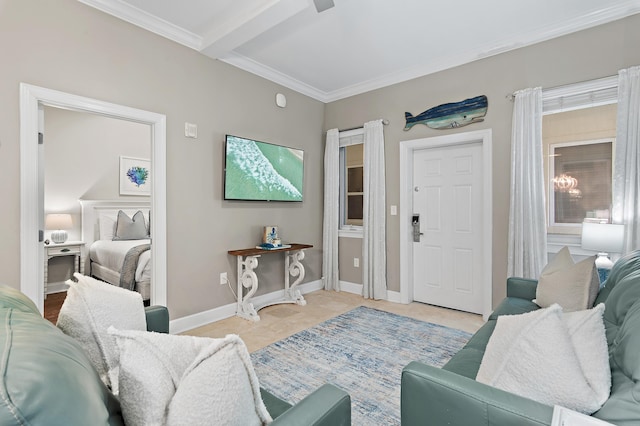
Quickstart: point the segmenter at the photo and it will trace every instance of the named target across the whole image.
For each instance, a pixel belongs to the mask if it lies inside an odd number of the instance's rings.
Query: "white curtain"
[[[528,278],[538,278],[540,272],[547,262],[546,214],[543,169],[542,126],[542,93],[541,88],[519,90],[515,95],[512,128],[511,153],[511,181],[508,244],[508,276],[516,276]]]
[[[640,248],[640,65],[619,71],[618,82],[617,127],[613,186],[613,222],[625,224],[623,253]]]
[[[386,299],[387,295],[386,274],[386,222],[385,169],[384,140],[382,120],[376,120],[364,124],[364,186],[363,191],[364,195],[363,210],[363,294],[364,298],[381,299]]]
[[[339,133],[338,129],[332,129],[327,132],[326,140],[324,164],[324,206],[323,229],[323,255],[322,274],[325,280],[324,285],[325,290],[331,290],[340,291],[339,280],[338,247],[339,217],[340,177],[339,162]]]

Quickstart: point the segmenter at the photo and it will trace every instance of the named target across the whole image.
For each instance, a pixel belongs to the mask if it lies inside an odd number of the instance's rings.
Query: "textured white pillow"
[[[567,313],[563,313],[563,319],[568,329],[569,334],[585,378],[596,395],[598,403],[601,407],[609,398],[611,385],[611,374],[607,340],[603,317],[605,305],[601,303],[592,309]]]
[[[81,274],[75,273],[78,282],[68,281],[69,287],[66,298],[60,310],[57,322],[57,326],[66,334],[77,340],[85,351],[106,385],[111,387],[113,393],[118,395],[117,380],[112,380],[113,375],[117,375],[118,352],[114,338],[106,332],[110,325],[123,329],[132,330],[146,330],[146,318],[142,298],[139,293],[120,288]]]
[[[112,215],[102,214],[99,217],[99,226],[100,240],[105,240],[112,241],[115,234],[115,230],[117,219],[117,213]]]
[[[115,336],[120,350],[120,370],[119,374],[120,400],[126,425],[215,425],[219,424],[242,425],[263,425],[271,422],[271,418],[261,398],[259,385],[245,345],[237,335],[229,335],[222,339],[217,339],[146,332],[122,331],[112,328],[108,331]]]
[[[544,308],[556,303],[560,304],[565,312],[584,310],[592,307],[598,292],[600,283],[595,261],[596,255],[574,264],[568,249],[565,245],[544,268],[538,280],[535,303]]]
[[[561,306],[555,304],[549,308],[518,315],[507,315],[499,317],[494,331],[489,340],[476,380],[495,387],[539,402],[550,406],[559,405],[587,414],[597,411],[601,406],[600,398],[588,382],[582,369],[580,360],[576,353],[566,324],[563,319]],[[609,368],[608,362],[604,368]]]

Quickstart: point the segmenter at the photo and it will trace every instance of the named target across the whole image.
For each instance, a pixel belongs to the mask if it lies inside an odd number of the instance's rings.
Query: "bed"
[[[82,210],[82,236],[89,253],[86,257],[85,271],[89,271],[88,275],[107,282],[111,284],[139,292],[145,301],[150,300],[151,274],[151,258],[149,229],[150,217],[150,203],[138,201],[134,202],[114,200],[110,201],[81,200]],[[145,231],[141,233],[140,224],[144,223]],[[127,236],[122,231],[123,229],[127,231]]]

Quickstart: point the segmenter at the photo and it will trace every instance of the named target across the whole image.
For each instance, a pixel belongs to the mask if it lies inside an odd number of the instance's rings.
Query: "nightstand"
[[[84,263],[83,248],[85,243],[81,241],[66,241],[68,242],[57,244],[54,243],[44,246],[45,251],[44,262],[44,294],[46,298],[48,287],[48,263],[51,258],[65,256],[75,256],[74,267],[75,271],[82,274],[84,269]]]

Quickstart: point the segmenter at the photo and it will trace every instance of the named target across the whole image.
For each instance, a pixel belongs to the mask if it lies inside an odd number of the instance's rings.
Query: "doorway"
[[[482,217],[483,213],[481,145],[476,143],[418,150],[414,151],[413,183],[414,187],[412,216],[418,218],[416,229],[420,231],[414,239],[413,250],[413,293],[415,301],[481,314],[483,307],[481,276],[475,272],[482,269],[483,254],[482,249]]]
[[[151,178],[151,208],[154,213],[154,219],[151,224],[153,239],[153,249],[151,253],[152,269],[151,304],[166,305],[167,300],[166,277],[166,119],[164,115],[30,85],[21,82],[20,88],[21,152],[20,158],[21,164],[21,252],[20,281],[21,291],[31,298],[42,313],[44,308],[44,255],[42,243],[42,209],[39,185],[40,179],[39,174],[43,160],[39,150],[38,135],[42,119],[42,106],[48,106],[95,114],[145,124],[151,126],[151,162],[154,168]]]
[[[403,213],[400,228],[400,297],[404,304],[415,300],[483,314],[486,320],[492,309],[492,195],[491,172],[491,129],[400,142],[400,209]],[[439,235],[436,210],[424,206],[425,202],[436,203],[438,192],[447,191],[444,209],[451,209],[454,204],[472,203],[468,186],[461,183],[457,189],[445,186],[439,189],[435,176],[425,176],[426,182],[415,182],[414,165],[415,160],[430,162],[434,165],[440,164],[440,170],[446,169],[447,174],[452,170],[479,169],[485,172],[473,177],[476,190],[481,195],[481,200],[476,200],[476,207],[481,209],[478,215],[468,215],[469,227],[478,228],[477,240],[471,250],[480,254],[473,259],[468,248],[461,248],[453,257],[452,227],[448,231],[448,235]],[[412,222],[414,213],[418,213],[417,209],[425,211],[421,213],[421,230],[429,240],[429,244],[414,243]],[[469,276],[469,269],[462,269],[454,262],[472,262],[474,275],[477,281],[473,290],[464,278]],[[431,259],[432,263],[420,262],[431,266],[427,270],[416,264],[416,257]],[[423,287],[429,291],[413,291],[416,280],[426,283]],[[416,197],[416,187],[423,192]],[[462,214],[459,225],[465,225]],[[444,157],[448,158],[445,166]],[[446,250],[449,254],[444,258]]]

